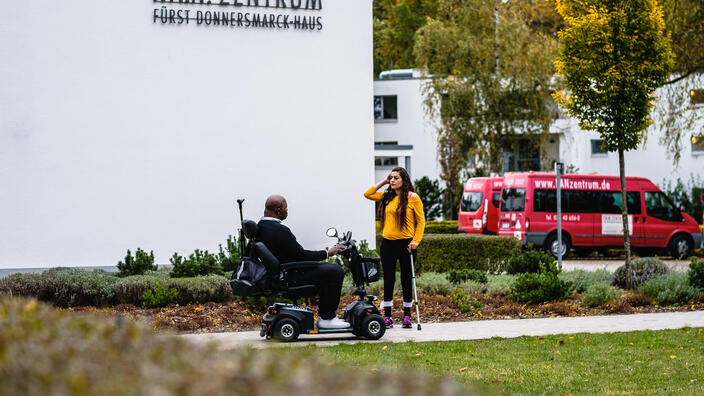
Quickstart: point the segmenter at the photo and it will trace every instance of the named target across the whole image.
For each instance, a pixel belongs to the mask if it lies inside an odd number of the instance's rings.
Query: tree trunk
[[[622,216],[624,239],[624,246],[626,257],[625,265],[626,279],[626,284],[629,289],[633,289],[633,278],[631,268],[630,239],[629,238],[628,214],[627,207],[627,196],[625,172],[625,162],[623,149],[618,149],[619,159],[619,170],[621,187],[622,201]]]

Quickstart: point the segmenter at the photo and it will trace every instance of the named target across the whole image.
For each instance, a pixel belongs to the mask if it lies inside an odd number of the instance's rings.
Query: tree
[[[427,220],[432,220],[443,216],[443,199],[444,189],[442,188],[437,180],[432,180],[426,176],[421,177],[423,178],[414,181],[414,185],[416,192],[420,197],[423,204],[424,213]]]
[[[650,121],[649,114],[654,98],[654,90],[665,82],[673,63],[673,58],[668,39],[663,35],[664,25],[662,10],[654,0],[557,0],[557,9],[565,21],[565,29],[558,34],[561,44],[555,67],[564,79],[565,91],[557,91],[553,97],[572,116],[578,119],[581,128],[598,131],[604,142],[602,146],[605,150],[618,152],[622,200],[622,215],[628,284],[632,286],[630,275],[630,248],[625,177],[624,151],[637,148]]]
[[[659,142],[665,146],[676,167],[679,162],[684,142],[688,142],[692,130],[699,124],[704,117],[704,113],[700,111],[693,111],[690,102],[690,90],[704,87],[704,0],[663,0],[661,4],[664,10],[665,26],[665,32],[670,37],[675,60],[669,80],[657,91],[661,99],[654,114],[660,134]]]
[[[438,156],[442,175],[451,208],[456,206],[455,192],[461,191],[461,172],[467,170],[470,159],[487,173],[499,173],[502,169],[504,149],[521,137],[533,137],[531,144],[538,145],[547,134],[550,124],[557,115],[550,108],[551,77],[553,73],[553,59],[557,49],[557,41],[539,29],[532,29],[527,18],[519,8],[491,0],[438,0],[436,16],[427,18],[427,23],[416,32],[414,51],[417,65],[427,70],[428,83],[424,88],[426,110],[431,118],[439,119],[438,134]],[[495,5],[499,6],[500,24],[495,24]]]
[[[416,31],[426,23],[426,17],[434,15],[437,9],[437,0],[374,0],[374,72],[377,76],[381,71],[416,67],[413,52]]]

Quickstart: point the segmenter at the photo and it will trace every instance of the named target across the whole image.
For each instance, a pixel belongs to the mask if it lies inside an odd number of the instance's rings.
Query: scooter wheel
[[[365,338],[373,340],[377,340],[381,338],[384,334],[386,329],[383,319],[380,315],[374,314],[369,314],[362,320],[360,328],[360,334],[364,336]]]
[[[273,333],[274,338],[280,341],[286,342],[290,342],[295,340],[298,338],[300,331],[298,323],[294,320],[290,318],[284,318],[276,322]]]

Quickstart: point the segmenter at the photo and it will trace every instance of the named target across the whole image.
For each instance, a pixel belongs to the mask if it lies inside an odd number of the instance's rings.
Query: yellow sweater
[[[420,197],[416,195],[408,198],[406,214],[406,223],[403,230],[400,228],[397,210],[399,203],[399,198],[395,197],[386,205],[384,226],[382,232],[382,237],[389,240],[407,239],[409,238],[416,243],[420,243],[424,233],[425,221],[423,207]],[[365,198],[375,201],[381,201],[384,192],[377,192],[375,188],[371,186],[364,194]]]

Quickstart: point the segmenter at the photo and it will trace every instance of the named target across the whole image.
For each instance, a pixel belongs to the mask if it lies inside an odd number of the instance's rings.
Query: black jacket
[[[305,250],[296,240],[289,228],[279,222],[272,220],[260,220],[258,223],[257,240],[263,242],[267,247],[276,257],[280,263],[284,263],[302,261],[321,261],[327,259],[327,252],[324,250],[313,251]]]

